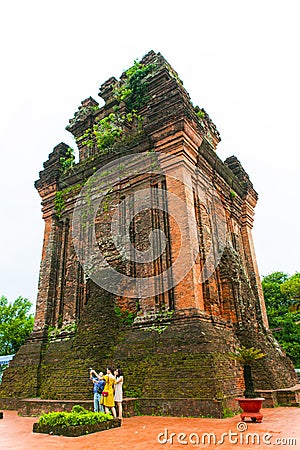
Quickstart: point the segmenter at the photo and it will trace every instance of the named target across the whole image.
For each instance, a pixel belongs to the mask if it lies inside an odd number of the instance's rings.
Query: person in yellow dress
[[[114,418],[116,418],[116,414],[114,396],[114,387],[116,380],[113,374],[114,372],[112,368],[108,366],[107,370],[107,374],[103,376],[98,375],[93,369],[93,373],[98,377],[96,378],[105,380],[105,384],[104,388],[102,392],[101,400],[101,404],[104,406],[106,414],[107,413],[109,413],[109,409],[111,409],[112,414]]]

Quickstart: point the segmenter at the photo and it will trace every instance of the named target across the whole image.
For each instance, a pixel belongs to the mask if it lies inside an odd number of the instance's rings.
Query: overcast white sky
[[[123,70],[131,66],[135,58],[140,58],[151,49],[161,52],[178,73],[190,95],[193,103],[205,108],[218,128],[222,138],[218,153],[222,160],[233,154],[241,161],[259,194],[253,233],[260,274],[265,275],[277,269],[292,274],[299,269],[300,246],[299,241],[299,174],[300,158],[298,134],[299,130],[300,83],[299,54],[300,33],[298,1],[254,0],[187,0],[183,2],[166,0],[146,2],[131,0],[124,1],[68,0],[14,0],[0,3],[1,72],[0,86],[1,146],[0,185],[1,207],[0,236],[0,294],[12,300],[21,294],[35,303],[43,234],[39,197],[33,186],[45,161],[55,145],[62,141],[74,147],[74,141],[65,128],[82,100],[91,95],[96,100],[99,86],[111,76],[119,77]]]

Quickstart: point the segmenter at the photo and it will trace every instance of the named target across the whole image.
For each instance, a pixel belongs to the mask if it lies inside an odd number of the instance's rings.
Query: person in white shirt
[[[114,373],[116,379],[115,384],[115,388],[114,399],[117,404],[118,408],[118,418],[122,420],[122,411],[123,391],[123,380],[124,382],[123,374],[122,370],[119,368],[117,368]]]

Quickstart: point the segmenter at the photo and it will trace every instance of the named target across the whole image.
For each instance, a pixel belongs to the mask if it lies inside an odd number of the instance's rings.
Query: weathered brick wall
[[[0,385],[0,397],[19,397],[23,398],[30,397],[36,397],[38,394],[38,387],[40,378],[39,369],[42,350],[42,342],[28,342],[20,348],[15,358],[10,362],[9,367],[4,371],[3,381]]]
[[[127,397],[143,397],[168,398],[174,395],[178,398],[194,397],[201,398],[221,398],[228,395],[235,395],[238,391],[236,384],[236,370],[232,370],[233,363],[226,358],[227,348],[234,348],[235,343],[231,328],[227,329],[224,324],[212,324],[208,321],[203,322],[199,319],[191,319],[186,321],[173,319],[163,333],[147,328],[124,328],[114,313],[114,297],[108,294],[91,282],[89,289],[89,299],[75,338],[65,341],[51,343],[44,352],[41,367],[41,383],[40,394],[42,398],[64,399],[85,399],[91,393],[91,384],[88,379],[88,368],[93,367],[97,370],[105,370],[107,365],[124,367],[126,375],[124,390]]]
[[[114,299],[91,282],[89,298],[75,337],[66,340],[49,343],[43,351],[39,375],[39,394],[41,398],[54,399],[86,399],[91,396],[92,386],[88,378],[90,365],[97,370],[105,370],[107,365],[119,365],[124,368],[125,374],[124,392],[127,397],[166,398],[178,398],[223,399],[223,397],[234,397],[239,391],[237,384],[237,371],[225,355],[229,348],[234,348],[235,342],[231,329],[222,324],[208,322],[208,318],[193,318],[184,320],[173,318],[163,333],[144,327],[123,329],[114,312]],[[10,395],[23,396],[24,392],[18,391],[18,383],[13,382],[10,388]],[[16,377],[16,365],[9,369]],[[23,370],[27,362],[23,360],[19,370]],[[28,392],[28,396],[37,396]]]
[[[113,296],[99,288],[91,282],[88,287],[88,299],[76,332],[75,337],[71,336],[69,340],[55,341],[49,344],[43,355],[41,367],[41,382],[40,395],[42,398],[61,399],[85,399],[91,396],[92,388],[92,384],[89,380],[89,367],[95,368],[95,370],[100,371],[100,363],[103,370],[112,360],[113,349],[119,338],[119,323],[114,311],[115,301]]]

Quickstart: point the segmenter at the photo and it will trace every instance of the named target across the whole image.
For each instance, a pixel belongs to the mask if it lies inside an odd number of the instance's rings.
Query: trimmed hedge
[[[121,419],[113,419],[111,420],[90,425],[64,426],[58,425],[54,426],[46,425],[41,425],[38,423],[33,423],[33,433],[42,433],[56,435],[60,435],[70,437],[76,437],[106,430],[121,426]]]
[[[121,426],[121,420],[117,419],[114,419],[112,415],[104,413],[96,413],[89,411],[78,405],[74,405],[71,412],[53,412],[46,414],[44,414],[40,417],[38,422],[33,424],[33,432],[69,436],[78,436],[105,430],[116,427]]]

